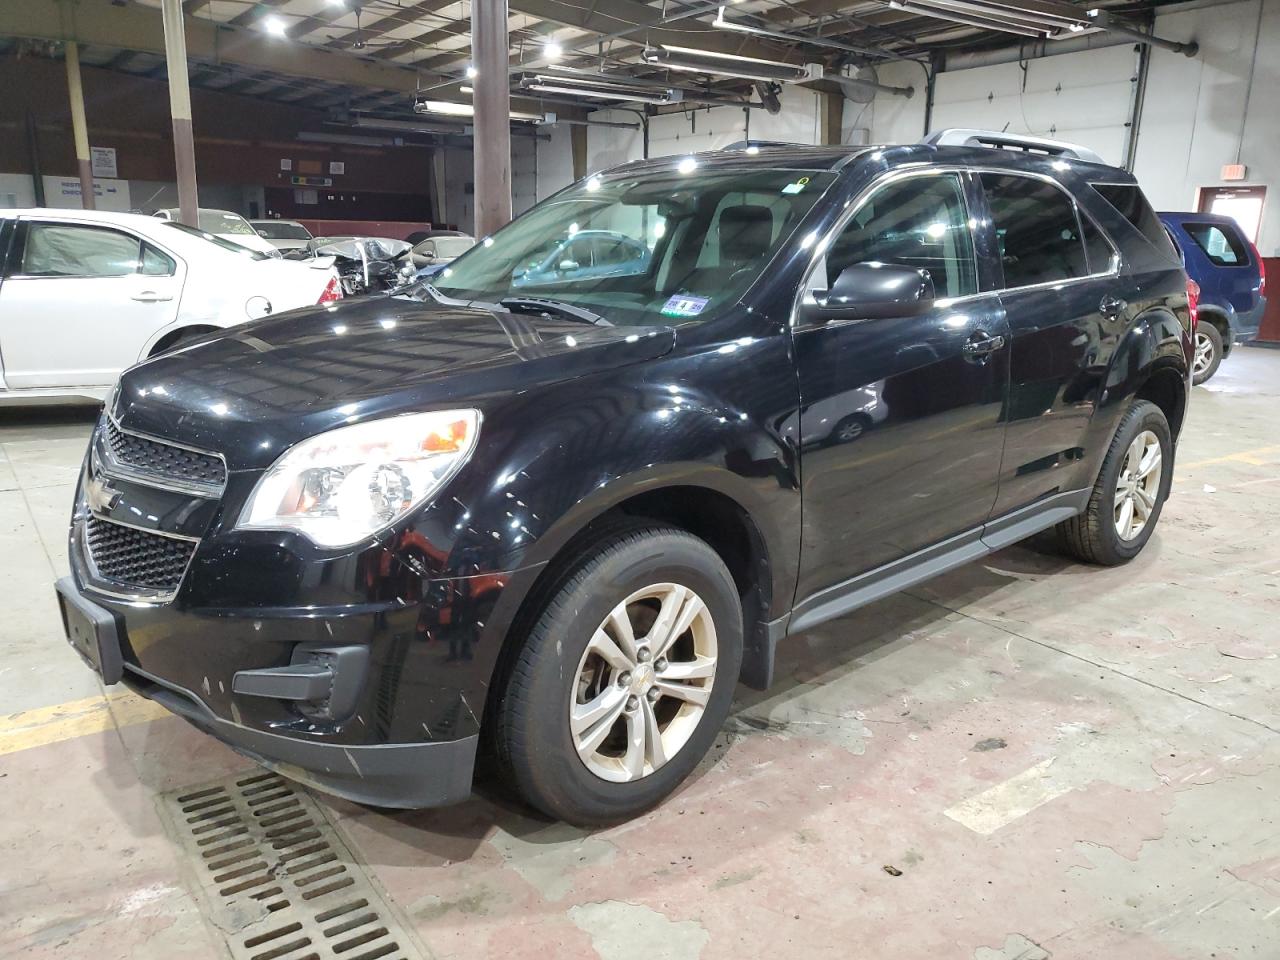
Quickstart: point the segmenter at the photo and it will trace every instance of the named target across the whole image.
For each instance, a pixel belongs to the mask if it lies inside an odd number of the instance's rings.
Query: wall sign
[[[118,178],[117,161],[117,153],[115,148],[90,146],[90,153],[91,169],[93,177]]]
[[[333,175],[341,175],[345,174],[345,162],[341,161],[331,161],[329,164],[329,173]]]

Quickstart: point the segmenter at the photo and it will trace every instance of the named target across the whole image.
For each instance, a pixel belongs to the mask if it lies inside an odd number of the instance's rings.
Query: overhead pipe
[[[1116,34],[1144,44],[1157,47],[1192,58],[1200,51],[1197,41],[1178,42],[1162,38],[1135,28],[1115,18],[1107,11],[1100,9],[1091,9],[1088,14],[1093,23],[1110,33]]]

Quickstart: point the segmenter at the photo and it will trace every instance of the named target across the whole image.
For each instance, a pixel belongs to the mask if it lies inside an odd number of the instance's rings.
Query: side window
[[[108,228],[75,225],[31,222],[28,227],[21,271],[23,275],[47,277],[120,277],[136,273],[139,266],[139,242],[136,238]]]
[[[1089,271],[1074,202],[1064,191],[1051,183],[1027,177],[998,174],[982,174],[981,179],[991,211],[1004,270],[1005,289],[1088,276]]]
[[[1250,258],[1242,239],[1234,229],[1210,223],[1184,223],[1183,228],[1216,266],[1241,266],[1249,264]]]
[[[1176,252],[1171,244],[1160,220],[1136,184],[1109,184],[1093,183],[1092,188],[1102,196],[1155,246],[1162,251],[1171,254]]]
[[[1100,229],[1087,215],[1080,211],[1080,220],[1082,227],[1082,234],[1087,253],[1089,273],[1094,274],[1099,274],[1111,271],[1115,265],[1114,260],[1118,257],[1115,251]]]
[[[150,244],[144,243],[140,271],[143,275],[152,276],[172,276],[176,271],[176,262],[166,254]]]
[[[864,203],[829,248],[826,257],[826,289],[830,289],[843,269],[861,262],[891,263],[927,270],[939,298],[952,298],[977,293],[976,265],[969,219],[959,178],[954,175],[909,177],[879,189]]]

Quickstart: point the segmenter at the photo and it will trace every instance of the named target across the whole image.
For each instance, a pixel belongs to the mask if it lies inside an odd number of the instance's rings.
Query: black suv
[[[1130,175],[1066,145],[962,131],[910,146],[744,148],[631,163],[581,181],[540,204],[424,282],[394,293],[281,315],[222,332],[127,370],[93,433],[71,525],[72,576],[57,585],[69,638],[109,684],[120,681],[279,772],[352,799],[387,806],[435,806],[468,796],[478,755],[488,758],[525,799],[548,814],[586,825],[620,820],[659,802],[696,766],[727,716],[736,684],[769,685],[778,642],[862,605],[1053,526],[1077,558],[1112,565],[1137,555],[1151,535],[1170,487],[1174,445],[1187,403],[1193,319],[1180,260]],[[645,257],[600,255],[527,282],[528,267],[579,230],[642,240]],[[1128,194],[1123,213],[1106,198]]]

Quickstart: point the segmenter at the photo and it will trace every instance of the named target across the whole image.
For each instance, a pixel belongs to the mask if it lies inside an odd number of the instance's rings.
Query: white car
[[[249,221],[260,236],[283,254],[296,251],[309,251],[313,237],[309,230],[301,223],[293,220],[268,219]]]
[[[281,256],[279,250],[268,240],[261,236],[258,232],[245,218],[231,211],[205,208],[199,208],[197,217],[199,229],[216,235],[233,243],[273,256]],[[180,221],[180,212],[177,208],[160,209],[154,213],[154,217],[175,222]]]
[[[103,400],[124,368],[207,333],[285,310],[327,303],[342,296],[331,259],[300,262],[271,258],[182,224],[143,215],[52,209],[0,210],[0,405]]]

